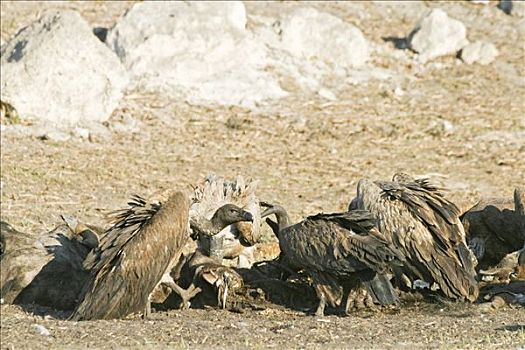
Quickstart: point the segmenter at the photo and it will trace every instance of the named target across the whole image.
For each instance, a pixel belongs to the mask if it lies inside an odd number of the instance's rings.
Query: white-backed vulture
[[[468,244],[478,259],[478,268],[485,269],[492,267],[499,263],[506,255],[521,249],[525,243],[525,215],[519,212],[523,210],[523,190],[517,189],[514,192],[514,201],[510,198],[499,198],[483,199],[462,215],[461,219],[465,229]]]
[[[58,226],[49,233],[45,233],[37,237],[26,233],[17,231],[10,225],[4,222],[0,222],[0,240],[2,244],[2,251],[0,257],[0,297],[5,303],[28,304],[36,304],[62,310],[72,310],[78,302],[78,298],[83,286],[89,277],[89,273],[83,269],[83,262],[90,250],[98,245],[97,229],[79,223],[72,217],[63,215],[62,217],[66,223]]]
[[[215,256],[210,257],[209,252],[205,251],[190,239],[184,247],[182,255],[179,260],[163,277],[158,289],[168,287],[177,294],[181,299],[180,307],[184,309],[189,308],[191,299],[204,290],[208,290],[210,286],[214,288],[219,300],[218,305],[225,308],[228,290],[237,288],[242,284],[242,280],[238,274],[230,268],[222,265],[222,261]],[[213,237],[230,225],[245,222],[253,222],[253,214],[232,204],[225,204],[216,210],[211,219],[195,216],[190,219],[190,226],[195,236],[202,238]],[[167,297],[166,293],[157,293],[164,301]],[[221,246],[210,246],[219,250]],[[212,243],[217,241],[211,240]]]
[[[249,267],[253,261],[249,258],[250,249],[245,249],[257,243],[260,237],[260,223],[261,223],[259,203],[256,194],[258,181],[245,181],[243,177],[239,175],[235,180],[229,181],[219,176],[213,175],[208,175],[203,183],[195,188],[193,196],[193,203],[190,210],[190,218],[203,218],[210,219],[217,209],[223,205],[229,203],[234,204],[251,213],[253,217],[253,222],[241,222],[227,227],[221,232],[211,238],[201,237],[199,241],[200,248],[208,255],[215,256],[220,260],[223,257],[229,259],[239,258],[238,267]]]
[[[388,278],[384,275],[388,272],[391,265],[401,263],[401,254],[387,242],[380,232],[375,227],[375,220],[369,212],[362,210],[355,210],[343,213],[323,214],[308,217],[299,223],[291,225],[287,213],[282,207],[273,205],[263,212],[262,217],[273,214],[277,216],[277,224],[267,220],[279,239],[279,244],[281,251],[281,261],[296,271],[303,270],[312,278],[314,288],[319,299],[319,305],[315,314],[323,315],[326,302],[333,306],[340,305],[344,292],[355,290],[362,283],[375,302],[385,305],[394,304],[399,300]],[[349,304],[352,300],[349,294],[345,311],[348,312]]]
[[[90,277],[83,289],[80,302],[71,316],[72,320],[84,320],[121,318],[136,312],[143,311],[147,314],[148,301],[149,296],[173,260],[178,259],[188,236],[188,215],[190,203],[188,196],[180,192],[175,192],[163,203],[148,203],[139,196],[135,196],[129,203],[129,208],[115,212],[115,221],[112,227],[108,229],[98,248],[94,249],[85,259],[84,266],[90,273]]]
[[[424,280],[431,285],[435,282],[446,297],[456,300],[476,301],[479,292],[475,275],[475,257],[466,245],[464,229],[459,218],[459,208],[444,197],[440,190],[425,179],[415,179],[403,174],[396,174],[392,181],[372,181],[368,179],[360,179],[357,188],[357,196],[350,204],[349,209],[358,208],[370,211],[378,221],[379,229],[405,257],[406,261],[402,271],[412,282],[417,279]],[[403,275],[399,272],[397,278]]]
[[[212,238],[230,225],[253,222],[253,214],[233,204],[225,204],[216,210],[211,219],[208,219],[194,215],[190,220],[190,225],[194,236],[198,239],[197,243],[190,240],[184,247],[184,251],[178,262],[163,279],[162,283],[178,294],[181,299],[180,307],[184,309],[189,308],[191,299],[204,290],[209,290],[209,286],[213,287],[217,295],[218,305],[224,308],[229,289],[235,289],[242,284],[242,279],[234,270],[222,264],[222,260],[217,254],[208,254],[215,249],[219,255],[221,251],[220,241],[211,239],[207,242],[213,243],[204,250],[200,244],[205,238]]]

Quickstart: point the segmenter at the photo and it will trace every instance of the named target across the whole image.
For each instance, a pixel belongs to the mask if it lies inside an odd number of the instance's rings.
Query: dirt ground
[[[490,5],[487,9],[465,2],[447,3],[423,2],[422,7],[441,7],[467,25],[469,40],[483,39],[494,43],[501,53],[495,62],[487,66],[463,64],[454,57],[445,57],[425,66],[403,65],[390,56],[372,58],[372,63],[411,77],[402,81],[403,96],[395,95],[393,83],[375,80],[347,87],[338,94],[339,100],[330,102],[316,97],[296,95],[255,112],[239,108],[193,106],[158,95],[134,92],[127,95],[109,122],[110,138],[95,136],[88,141],[74,138],[66,142],[46,141],[3,130],[1,140],[1,219],[24,231],[38,233],[53,229],[62,213],[71,213],[87,223],[101,224],[105,212],[123,207],[132,193],[148,196],[165,188],[188,188],[212,172],[230,178],[238,174],[259,180],[259,198],[284,205],[294,221],[313,213],[344,210],[354,195],[357,181],[364,176],[385,180],[397,171],[430,176],[450,188],[449,197],[465,210],[481,197],[512,196],[513,187],[525,185],[525,20],[507,15]],[[77,348],[370,348],[414,348],[525,349],[525,309],[513,306],[485,313],[478,305],[438,305],[414,302],[388,312],[360,312],[348,317],[330,316],[319,318],[268,303],[259,309],[239,313],[213,309],[159,312],[147,321],[136,319],[77,323],[61,320],[48,310],[1,304],[1,345],[2,349]],[[131,6],[131,2],[103,2],[25,3],[1,1],[1,36],[5,42],[47,8],[76,8],[94,26],[110,26]],[[331,12],[360,27],[369,41],[385,46],[381,37],[406,35],[416,22],[410,17],[401,16],[399,7],[390,12],[368,1],[359,4],[366,15],[355,17],[355,4],[337,3],[310,4]],[[125,114],[142,124],[137,132],[120,132],[117,127]],[[40,335],[36,325],[44,326],[50,334]],[[301,6],[294,2],[277,6]],[[261,4],[247,4],[248,10]],[[445,120],[453,128],[443,128]]]

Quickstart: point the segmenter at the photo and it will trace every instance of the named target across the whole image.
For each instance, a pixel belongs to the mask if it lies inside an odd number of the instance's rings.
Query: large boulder
[[[263,102],[287,96],[289,92],[301,93],[322,91],[324,96],[334,99],[334,95],[324,87],[324,82],[342,81],[349,70],[363,66],[369,57],[370,47],[359,29],[335,16],[310,8],[299,8],[265,16],[253,14],[248,20],[243,2],[145,2],[134,5],[109,33],[106,43],[114,50],[131,73],[136,87],[152,91],[160,91],[176,98],[182,98],[192,103],[199,104],[240,105],[251,109]],[[333,79],[334,73],[343,79]]]
[[[279,85],[277,78],[265,70],[268,60],[265,46],[253,39],[246,27],[246,11],[243,3],[239,1],[232,2],[145,2],[134,5],[110,32],[106,43],[114,50],[131,73],[136,86],[150,90],[159,90],[175,96],[180,96],[194,103],[215,103],[229,105],[240,105],[251,107],[264,100],[283,97],[287,94]]]
[[[441,56],[454,54],[467,44],[466,33],[466,29],[463,23],[457,20],[448,17],[447,13],[440,9],[433,9],[423,17],[408,37],[409,47],[419,54],[419,61],[424,62]]]
[[[33,24],[20,31],[10,42],[1,48],[1,100],[13,106],[22,118],[44,121],[60,127],[106,121],[118,103],[128,82],[127,74],[117,57],[102,43],[96,38],[87,22],[78,13],[71,11],[60,11],[46,14]]]
[[[338,66],[345,68],[360,67],[368,60],[370,53],[370,47],[363,34],[359,29],[328,13],[322,12],[312,8],[299,8],[283,18],[281,27],[282,33],[282,48],[297,58],[304,60],[317,59]]]

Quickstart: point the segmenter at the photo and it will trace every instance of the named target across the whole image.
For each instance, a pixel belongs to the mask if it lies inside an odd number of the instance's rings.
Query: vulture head
[[[239,207],[233,204],[225,204],[217,210],[211,219],[211,222],[217,233],[226,227],[230,225],[235,223],[248,221],[249,222],[253,222],[253,216],[250,212],[246,211]]]
[[[254,246],[260,239],[260,208],[256,193],[258,182],[251,180],[245,180],[242,176],[238,176],[234,179],[229,180],[220,176],[212,175],[208,175],[204,182],[195,187],[192,199],[193,203],[190,210],[190,218],[193,220],[200,220],[199,218],[211,219],[218,209],[225,204],[233,204],[252,214],[253,219],[248,221],[244,220],[235,222],[233,224],[225,226],[221,233],[223,240],[223,254],[225,258],[232,259],[239,257],[246,247]]]

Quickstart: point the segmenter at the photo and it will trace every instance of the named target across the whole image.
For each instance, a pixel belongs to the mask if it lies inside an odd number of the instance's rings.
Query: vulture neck
[[[288,214],[284,208],[280,206],[276,205],[270,209],[271,213],[271,214],[275,214],[277,220],[279,231],[280,231],[289,226],[291,226],[290,218],[289,218]]]
[[[214,236],[217,234],[230,224],[230,222],[224,222],[220,216],[217,211],[210,220],[202,216],[195,216],[190,219],[190,226],[194,232],[201,236]]]
[[[226,223],[222,221],[218,214],[218,210],[213,216],[209,222],[210,223],[210,227],[212,231],[213,234],[217,234],[230,224],[231,223]]]

